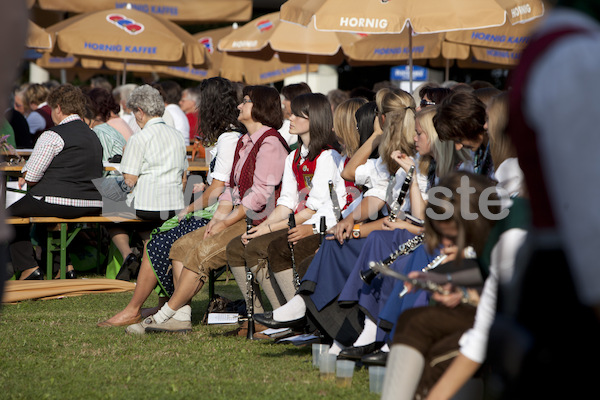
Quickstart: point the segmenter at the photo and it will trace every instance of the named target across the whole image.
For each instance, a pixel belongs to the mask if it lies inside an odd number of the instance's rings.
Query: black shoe
[[[355,347],[351,347],[344,349],[339,353],[338,358],[343,359],[349,359],[360,360],[363,356],[368,355],[374,352],[384,346],[385,342],[376,342],[363,346]]]
[[[75,270],[69,270],[71,271],[66,271],[66,276],[65,274],[66,279],[77,279]]]
[[[385,352],[380,349],[379,349],[371,353],[366,355],[361,358],[362,363],[368,365],[372,365],[385,366],[389,352]]]
[[[132,252],[127,256],[122,265],[116,277],[116,279],[125,281],[129,281],[135,274],[139,268],[140,264],[138,256]]]
[[[270,328],[278,329],[279,328],[303,328],[306,324],[306,317],[304,316],[298,319],[284,322],[278,321],[273,320],[273,312],[270,311],[263,314],[255,314],[254,317],[255,322],[262,324]]]
[[[36,269],[28,276],[23,280],[43,280],[43,274],[40,269],[39,267]]]

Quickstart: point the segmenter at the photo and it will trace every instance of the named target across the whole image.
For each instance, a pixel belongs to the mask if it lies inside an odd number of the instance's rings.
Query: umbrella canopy
[[[132,8],[139,11],[160,16],[179,23],[217,22],[232,21],[248,21],[252,14],[252,0],[130,0],[126,1],[108,0],[28,0],[28,6],[32,7],[35,3],[40,9],[80,13],[93,12],[116,8],[124,8],[130,3]]]
[[[340,64],[343,60],[343,56],[340,52],[341,42],[335,33],[318,31],[311,27],[306,27],[295,24],[281,23],[279,17],[279,11],[261,16],[234,30],[218,42],[218,49],[229,53],[267,60],[272,58],[277,51],[281,60],[292,62],[306,62],[307,55],[311,62],[322,64]]]
[[[316,29],[321,30],[342,32],[383,33],[401,33],[408,22],[415,33],[430,33],[501,26],[508,20],[512,24],[525,22],[542,16],[544,12],[543,0],[406,0],[402,1],[388,0],[289,0],[281,6],[281,20],[307,25],[312,20]]]
[[[131,9],[114,9],[82,14],[68,19],[51,26],[46,29],[54,37],[55,45],[52,55],[63,55],[67,54],[81,57],[114,60],[138,61],[185,66],[189,65],[200,66],[205,63],[205,51],[190,34],[174,23],[162,18]]]
[[[291,76],[306,73],[308,68],[309,73],[317,71],[318,66],[314,64],[305,65],[305,63],[284,62],[275,56],[267,60],[257,59],[251,59],[230,54],[219,50],[218,45],[223,38],[227,37],[235,31],[232,27],[222,28],[198,33],[193,36],[206,47],[211,59],[212,68],[208,72],[224,77],[233,81],[242,81],[252,85],[259,84],[266,84],[279,81]]]
[[[48,50],[52,49],[52,44],[51,35],[42,28],[36,24],[31,21],[28,21],[28,31],[26,40],[25,45],[28,48],[38,50]]]
[[[231,54],[245,55],[251,57],[269,59],[277,52],[281,60],[300,62],[308,56],[311,62],[326,64],[339,64],[345,58],[350,64],[357,65],[394,63],[408,59],[410,38],[408,31],[398,34],[381,36],[375,35],[327,32],[317,30],[310,24],[306,27],[296,24],[280,21],[279,13],[270,13],[250,22],[219,41],[218,48]],[[440,56],[443,35],[439,34],[413,36],[413,53],[416,58],[434,58]]]

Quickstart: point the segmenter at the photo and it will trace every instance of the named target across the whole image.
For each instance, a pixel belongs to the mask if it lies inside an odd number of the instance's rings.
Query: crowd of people
[[[500,381],[506,397],[535,392],[531,382],[541,381],[539,370],[555,375],[545,357],[555,342],[537,340],[518,355],[523,357],[509,366],[499,349],[512,348],[508,338],[524,338],[519,323],[538,335],[546,322],[532,316],[536,311],[516,309],[508,284],[516,276],[521,283],[515,290],[525,304],[541,305],[523,295],[523,285],[541,274],[530,256],[518,258],[524,247],[555,266],[568,263],[550,228],[564,222],[547,199],[555,181],[535,181],[541,161],[529,158],[525,129],[542,131],[539,124],[519,125],[527,108],[514,108],[520,101],[531,108],[532,96],[518,80],[506,91],[485,83],[425,82],[413,94],[392,86],[315,94],[307,83],[286,85],[279,91],[271,86],[249,86],[216,77],[184,90],[174,81],[111,88],[104,79],[93,80],[89,87],[32,84],[15,89],[13,107],[5,113],[17,147],[33,147],[18,184],[29,191],[6,210],[10,216],[55,216],[70,218],[101,213],[104,199],[92,181],[116,178],[103,172],[103,162],[119,163],[126,204],[144,223],[111,227],[108,234],[123,259],[117,279],[137,279],[132,299],[122,310],[97,325],[101,327],[124,327],[128,334],[192,332],[192,300],[215,270],[228,266],[248,307],[237,333],[244,337],[254,323],[257,333],[267,328],[289,328],[289,334],[311,332],[330,345],[329,353],[367,365],[387,365],[382,399],[450,399],[474,381],[488,378],[496,390]],[[17,226],[8,247],[11,261],[19,279],[43,279],[29,225]],[[195,142],[202,147],[209,169],[202,183],[188,183],[186,147]],[[565,299],[587,323],[587,337],[600,329],[589,307],[575,295]],[[141,308],[155,289],[160,293],[156,307]],[[134,230],[143,241],[140,251],[131,244]],[[193,185],[193,201],[184,201],[185,187]],[[560,360],[579,360],[577,356],[559,351]],[[66,278],[77,277],[71,265]],[[518,369],[539,367],[535,372]],[[578,274],[570,273],[578,286]]]
[[[117,279],[138,281],[131,301],[120,312],[97,324],[102,327],[124,327],[129,334],[192,331],[191,299],[200,291],[212,271],[228,266],[247,304],[251,305],[256,329],[289,327],[292,332],[316,332],[337,357],[358,360],[368,365],[390,365],[383,397],[406,391],[405,398],[425,396],[454,360],[463,357],[479,367],[485,357],[485,339],[493,313],[498,281],[507,280],[527,222],[526,191],[514,148],[505,133],[508,93],[487,85],[425,83],[413,94],[387,84],[375,91],[314,93],[306,83],[284,86],[281,92],[270,86],[247,86],[221,78],[209,78],[195,88],[182,89],[173,80],[138,86],[127,85],[113,90],[102,80],[95,80],[90,87],[29,85],[15,91],[13,114],[25,104],[24,118],[30,127],[25,133],[34,148],[18,184],[29,187],[27,194],[8,209],[9,215],[74,217],[101,213],[103,202],[92,181],[113,178],[103,172],[102,162],[119,162],[126,203],[144,223],[112,226],[107,232],[123,259]],[[20,226],[9,245],[11,260],[21,279],[43,279],[30,234],[30,226]],[[203,183],[194,185],[194,201],[183,202],[188,178],[186,148],[195,139],[204,147],[209,170]],[[384,268],[444,287],[437,293],[416,287],[398,296],[407,287],[404,281],[371,270],[373,262],[389,258]],[[444,272],[420,272],[429,262],[444,255]],[[479,200],[490,187],[491,216],[479,212]],[[160,293],[157,307],[141,308],[156,287]],[[132,246],[131,236],[134,230],[142,238],[141,252]],[[441,187],[450,192],[430,202],[430,192]],[[511,218],[493,218],[508,207]],[[465,178],[474,194],[460,191]],[[465,212],[477,212],[475,220],[463,218]],[[453,212],[443,208],[446,203],[457,207]],[[501,225],[508,232],[491,233]],[[71,265],[67,277],[76,278]],[[247,332],[248,320],[238,331]],[[441,356],[445,361],[431,366]]]

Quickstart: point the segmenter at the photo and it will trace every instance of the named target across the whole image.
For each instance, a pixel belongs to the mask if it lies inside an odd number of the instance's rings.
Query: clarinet
[[[339,221],[341,217],[341,212],[339,202],[337,196],[337,195],[334,190],[333,180],[332,182],[331,179],[328,183],[329,187],[329,192],[332,203],[334,215],[337,223]]]
[[[327,229],[326,224],[326,218],[325,216],[321,216],[320,221],[320,227],[319,231],[320,235],[320,244],[322,244],[325,238],[326,233]]]
[[[448,256],[447,254],[441,254],[437,256],[437,257],[424,267],[422,268],[422,272],[427,272],[432,270],[438,267]]]
[[[291,254],[292,268],[294,279],[294,283],[295,289],[298,289],[300,285],[300,279],[297,271],[294,251],[294,247],[293,243],[289,242],[288,241],[288,245],[290,249]],[[289,216],[288,221],[288,225],[289,229],[295,228],[296,226],[294,213],[290,213]]]
[[[408,172],[407,171],[406,177],[401,187],[401,189],[397,199],[393,202],[390,208],[390,212],[388,217],[389,221],[393,222],[396,220],[399,210],[402,205],[410,187],[412,181],[412,177],[415,169],[414,165],[411,165]]]
[[[447,295],[451,293],[441,285],[428,280],[424,281],[417,279],[410,278],[406,275],[395,271],[391,269],[382,262],[371,262],[369,267],[385,275],[390,276],[411,284],[416,287],[432,292]],[[467,305],[477,306],[477,304],[468,296],[466,287],[458,287],[463,293],[461,300],[460,300],[462,304],[469,304]],[[403,297],[405,293],[403,292],[399,294],[399,297]]]
[[[415,250],[421,245],[424,239],[424,234],[421,234],[410,239],[404,243],[399,246],[398,250],[390,254],[386,259],[379,263],[385,267],[391,265],[398,257],[412,253]],[[378,275],[380,271],[376,270],[374,267],[377,263],[373,261],[369,263],[369,271],[360,271],[360,277],[365,283],[370,284],[374,278]]]
[[[254,276],[252,272],[249,267],[246,267],[246,272],[247,294],[248,299],[247,302],[247,316],[248,324],[247,339],[254,340],[255,326],[253,316],[254,312],[254,308],[253,299],[255,294],[253,286]],[[246,234],[252,227],[252,220],[250,217],[246,217]]]

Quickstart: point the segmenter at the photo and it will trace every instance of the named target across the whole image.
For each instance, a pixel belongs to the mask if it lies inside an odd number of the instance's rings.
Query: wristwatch
[[[360,238],[360,224],[355,224],[352,231],[352,236],[355,240],[356,239]]]
[[[315,233],[315,235],[320,233],[315,224],[312,224],[312,231],[314,235]]]

